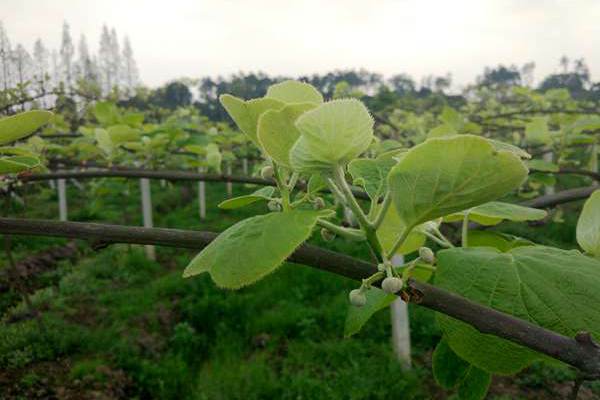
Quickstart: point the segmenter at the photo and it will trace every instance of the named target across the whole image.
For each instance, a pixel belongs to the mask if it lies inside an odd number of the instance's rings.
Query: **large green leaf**
[[[437,383],[442,387],[446,389],[451,389],[456,387],[463,380],[470,368],[470,364],[458,356],[450,347],[444,338],[437,344],[432,357],[432,369],[433,375]]]
[[[390,157],[383,157],[385,158],[371,159],[362,158],[351,161],[348,165],[348,170],[353,179],[354,185],[362,186],[365,190],[371,199],[377,200],[379,198],[384,194],[387,189],[387,177],[389,172],[396,163],[394,159]]]
[[[289,104],[278,110],[270,110],[266,112],[259,118],[258,125],[258,140],[268,155],[278,163],[289,168],[291,167],[289,157],[290,150],[300,136],[300,132],[295,125],[297,118],[305,112],[316,107],[315,103],[297,103],[295,104]]]
[[[363,307],[349,306],[344,328],[344,336],[349,337],[359,332],[369,319],[378,311],[388,306],[397,298],[396,295],[387,293],[377,288],[370,288],[365,294],[367,301]]]
[[[225,200],[218,205],[219,208],[228,210],[240,208],[260,201],[266,201],[270,200],[275,190],[274,187],[267,186],[259,189],[251,194],[237,197],[230,199]]]
[[[184,271],[184,277],[196,275],[207,271],[219,287],[237,289],[255,282],[273,271],[303,243],[310,235],[319,217],[323,216],[323,212],[311,211],[288,211],[256,216],[239,222],[226,230],[222,233],[193,259]]]
[[[600,190],[596,190],[592,194],[585,202],[577,224],[576,233],[577,241],[581,248],[587,252],[595,256],[600,256]]]
[[[220,101],[223,106],[242,132],[246,134],[256,145],[260,146],[257,135],[257,126],[259,117],[265,112],[272,109],[278,109],[284,106],[284,102],[269,98],[261,98],[245,101],[239,98],[226,94],[219,97]]]
[[[0,119],[0,145],[2,145],[13,142],[26,136],[34,132],[44,125],[48,123],[53,114],[51,112],[39,110],[33,110]]]
[[[461,400],[481,400],[485,399],[489,387],[491,383],[491,374],[472,365],[458,388],[458,395]]]
[[[444,250],[436,254],[438,259],[435,285],[479,303],[507,313],[572,338],[578,331],[588,331],[598,339],[600,338],[600,289],[600,261],[583,255],[577,251],[568,251],[542,246],[527,246],[515,248],[504,253],[492,248],[459,248]],[[437,314],[438,320],[451,348],[462,358],[475,366],[491,373],[508,374],[516,373],[537,359],[546,358],[542,354],[489,334],[482,334],[473,327],[443,314]]]
[[[292,80],[288,80],[270,86],[267,91],[265,97],[274,99],[286,103],[300,103],[309,102],[318,104],[323,102],[323,97],[315,87],[307,83]]]
[[[300,116],[296,122],[296,126],[301,133],[300,137],[291,149],[290,160],[293,169],[302,172],[314,172],[324,170],[330,170],[334,165],[346,163],[356,158],[368,148],[373,139],[373,120],[365,106],[359,101],[355,99],[342,99],[324,103],[312,110],[306,112]]]
[[[493,247],[503,252],[507,252],[514,248],[524,246],[532,246],[536,244],[526,239],[508,234],[486,230],[468,230],[468,247]]]
[[[468,214],[470,220],[486,226],[496,225],[504,220],[520,222],[540,220],[546,217],[547,212],[543,210],[532,208],[504,202],[492,201],[461,212],[452,214],[444,218],[445,221],[449,222],[463,219],[464,215]]]
[[[455,136],[430,139],[408,151],[391,171],[388,179],[393,202],[401,219],[409,227],[485,203],[503,196],[518,187],[526,179],[528,170],[520,158],[508,151],[498,150],[484,138],[470,135]]]

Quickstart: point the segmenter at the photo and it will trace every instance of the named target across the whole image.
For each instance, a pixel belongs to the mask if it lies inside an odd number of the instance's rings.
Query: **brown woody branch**
[[[402,295],[406,300],[445,314],[472,325],[482,333],[495,335],[545,354],[578,368],[587,379],[600,378],[600,348],[593,340],[589,333],[581,332],[574,339],[564,336],[515,317],[471,301],[458,295],[425,283],[410,280]],[[132,227],[103,224],[5,218],[0,218],[0,233],[9,234],[48,236],[84,239],[97,244],[126,243],[145,244],[200,249],[208,245],[217,235],[216,233],[173,229]],[[361,280],[377,271],[376,265],[365,261],[310,245],[304,244],[287,259],[292,262],[306,265],[352,279]]]

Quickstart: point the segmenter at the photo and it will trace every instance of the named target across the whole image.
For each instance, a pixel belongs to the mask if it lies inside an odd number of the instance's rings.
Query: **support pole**
[[[200,219],[203,220],[206,218],[206,182],[204,181],[199,181],[198,184],[198,191],[199,211]],[[199,168],[199,173],[203,172],[203,168]]]
[[[151,193],[150,180],[147,178],[140,178],[140,187],[142,200],[143,222],[143,226],[146,228],[152,228],[153,226],[152,206],[151,197]],[[152,245],[145,245],[145,250],[147,258],[152,260],[156,260],[155,247]]]
[[[67,221],[68,219],[67,197],[66,194],[66,179],[57,179],[57,186],[59,205],[59,221]]]
[[[233,191],[232,182],[228,180],[226,184],[227,198],[232,198],[233,196]],[[229,176],[231,176],[232,172],[232,167],[231,162],[227,162],[226,167],[226,174]]]
[[[401,298],[398,298],[391,303],[390,307],[392,331],[392,342],[394,351],[398,359],[402,365],[403,369],[407,370],[411,369],[411,349],[410,328],[408,306]],[[394,266],[399,266],[404,263],[403,256],[399,255],[395,255],[391,261]]]

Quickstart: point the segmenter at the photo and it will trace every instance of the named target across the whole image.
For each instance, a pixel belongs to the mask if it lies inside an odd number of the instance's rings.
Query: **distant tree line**
[[[95,95],[99,97],[108,97],[127,98],[134,95],[140,83],[138,71],[131,44],[126,35],[120,43],[115,29],[103,26],[99,42],[99,50],[97,54],[91,54],[86,36],[82,34],[75,46],[68,22],[63,23],[60,49],[48,49],[41,39],[37,39],[31,52],[21,44],[13,45],[4,26],[0,20],[0,89],[5,96],[9,95],[33,98],[43,107],[52,107],[57,99],[56,93],[87,95]]]

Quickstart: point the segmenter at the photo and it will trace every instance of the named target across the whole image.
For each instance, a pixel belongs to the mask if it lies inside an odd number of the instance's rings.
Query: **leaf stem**
[[[396,241],[389,252],[388,251],[387,257],[391,259],[395,253],[399,250],[406,240],[412,229],[412,227],[408,227],[403,230],[401,234]]]
[[[334,233],[339,236],[355,241],[362,241],[366,240],[366,236],[362,230],[355,229],[342,227],[323,219],[319,218],[317,221],[318,225]]]
[[[375,229],[378,229],[384,219],[388,209],[391,203],[391,196],[389,192],[388,191],[384,197],[384,198],[380,208],[372,224]],[[376,203],[376,201],[373,202]]]
[[[465,214],[463,218],[461,236],[461,246],[464,247],[468,247],[468,238],[469,218],[469,213],[465,211]]]

